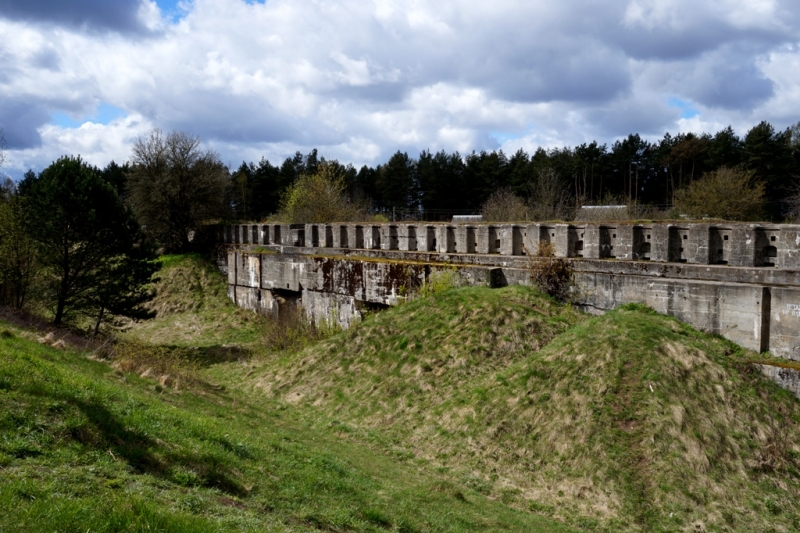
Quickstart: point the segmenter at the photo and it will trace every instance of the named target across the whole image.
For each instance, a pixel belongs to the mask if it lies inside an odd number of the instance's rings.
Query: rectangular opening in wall
[[[489,250],[488,251],[490,254],[495,253],[499,253],[501,245],[497,229],[493,226],[489,226],[488,231],[488,246]]]
[[[324,243],[323,241],[322,246],[328,247],[332,247],[333,245],[333,228],[330,226],[325,225],[324,229],[325,235]]]
[[[616,230],[612,227],[605,227],[601,226],[599,229],[599,258],[615,258],[614,247],[616,240]]]
[[[445,247],[447,253],[452,253],[456,252],[456,236],[454,227],[447,227],[445,232],[446,238],[446,249]]]
[[[259,241],[259,230],[257,225],[253,225],[252,227],[251,225],[251,232],[252,238],[251,242],[254,244],[260,244]]]
[[[683,228],[670,227],[668,231],[668,262],[686,262],[686,258],[683,241],[688,238],[688,230]]]
[[[436,233],[435,228],[429,225],[426,230],[427,234],[427,251],[437,251]]]
[[[709,230],[709,264],[729,264],[731,252],[731,244],[730,237],[732,234],[732,230],[727,228],[710,227]]]
[[[467,253],[476,253],[477,248],[476,227],[466,227],[466,249]]]
[[[381,241],[380,228],[379,226],[371,226],[371,235],[372,239],[371,246],[372,249],[380,249],[381,245]]]
[[[319,245],[319,230],[318,226],[314,225],[312,226],[311,227],[311,239],[310,246],[313,247],[318,247]]]
[[[340,246],[341,248],[345,248],[349,247],[348,238],[348,229],[346,226],[342,226],[339,228],[340,234]]]
[[[282,236],[281,229],[280,225],[275,225],[274,227],[273,225],[274,234],[274,238],[272,242],[276,244],[282,244]]]
[[[778,238],[778,230],[771,230],[759,228],[755,230],[755,256],[754,260],[755,266],[770,267],[774,267],[778,265],[778,259],[779,251],[776,245]]]
[[[398,233],[397,226],[390,226],[388,229],[388,240],[389,238],[388,246],[390,250],[398,250],[399,246]]]
[[[408,250],[412,251],[416,251],[418,249],[417,242],[417,228],[414,226],[408,226],[407,231],[408,246]]]
[[[512,255],[524,255],[525,253],[523,243],[523,238],[522,227],[512,226]]]
[[[262,233],[263,237],[263,244],[267,245],[271,244],[270,235],[270,226],[264,224],[261,228]]]
[[[362,249],[364,248],[364,230],[363,226],[356,226],[356,237],[355,248]]]

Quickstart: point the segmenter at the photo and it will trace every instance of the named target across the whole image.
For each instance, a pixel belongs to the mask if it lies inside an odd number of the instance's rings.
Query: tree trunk
[[[102,319],[104,315],[104,310],[105,310],[103,306],[101,306],[100,309],[95,325],[92,335],[92,338],[96,337],[97,333],[98,335],[100,324],[101,326]]]

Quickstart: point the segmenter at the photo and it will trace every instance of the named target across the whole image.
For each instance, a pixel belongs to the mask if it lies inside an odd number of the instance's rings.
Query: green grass
[[[719,337],[707,335],[641,306],[627,306],[600,317],[587,318],[523,286],[496,290],[472,288],[453,290],[380,313],[359,326],[296,354],[280,355],[247,368],[251,376],[233,378],[287,406],[300,421],[340,427],[356,442],[370,442],[389,453],[440,469],[469,487],[518,508],[548,514],[579,526],[611,531],[669,531],[695,528],[724,531],[786,531],[800,528],[800,517],[791,504],[800,494],[800,410],[796,399],[758,374],[750,362],[760,358]]]
[[[300,425],[280,409],[261,402],[248,403],[246,396],[216,386],[191,392],[176,392],[147,379],[113,370],[109,365],[73,351],[60,351],[33,341],[30,335],[0,322],[0,531],[11,531],[363,531],[568,531],[561,524],[511,509],[440,476],[338,436],[336,428],[323,431]]]
[[[230,305],[222,277],[199,257],[166,257],[155,322],[134,325],[124,336],[140,342],[109,365],[26,341],[25,333],[0,325],[0,530],[81,531],[215,531],[557,531],[571,528],[599,531],[798,531],[800,518],[794,504],[800,494],[800,411],[795,397],[760,376],[751,362],[774,361],[634,304],[599,317],[586,316],[527,287],[440,289],[425,297],[370,316],[359,326],[317,341],[294,343],[282,353],[258,349],[276,326]],[[181,392],[158,383],[174,370]]]
[[[164,255],[160,259],[162,266],[155,284],[156,297],[146,306],[156,313],[156,318],[130,325],[119,337],[124,340],[136,342],[151,342],[155,340],[157,344],[170,346],[207,348],[228,345],[249,345],[258,342],[264,319],[251,312],[238,308],[227,296],[227,281],[215,266],[200,255]]]

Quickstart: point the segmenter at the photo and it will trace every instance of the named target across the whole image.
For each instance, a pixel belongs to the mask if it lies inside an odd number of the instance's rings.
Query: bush
[[[354,202],[349,201],[345,193],[345,168],[335,162],[323,162],[319,164],[315,173],[300,176],[296,182],[284,192],[279,212],[276,218],[282,221],[290,223],[318,223],[355,221],[364,219],[366,209]]]
[[[570,260],[555,257],[554,248],[550,242],[540,241],[536,254],[531,258],[530,271],[532,283],[543,292],[561,301],[566,301],[569,296],[570,289],[573,279],[573,270]]]
[[[493,193],[482,206],[481,212],[483,221],[502,222],[508,222],[526,220],[528,215],[528,208],[524,200],[513,193],[511,189],[507,188],[501,188]]]
[[[765,205],[764,201],[765,187],[764,183],[754,180],[754,171],[749,171],[739,167],[723,167],[704,174],[702,178],[692,183],[687,187],[676,192],[675,201],[675,206],[681,213],[695,218],[706,217],[743,221],[750,220],[759,220],[763,214]]]

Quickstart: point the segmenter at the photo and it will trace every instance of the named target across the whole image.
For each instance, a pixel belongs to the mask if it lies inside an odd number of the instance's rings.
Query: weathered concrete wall
[[[363,307],[395,305],[438,272],[454,272],[460,283],[496,286],[527,282],[532,256],[542,240],[554,244],[556,256],[572,258],[576,277],[576,303],[599,313],[630,302],[643,303],[704,330],[720,334],[748,348],[800,361],[800,226],[787,225],[705,224],[517,224],[369,224],[247,225],[220,227],[216,233],[228,248],[227,270],[230,296],[240,306],[264,313],[277,313],[282,305],[301,305],[314,320],[334,320],[345,326],[359,318]]]

